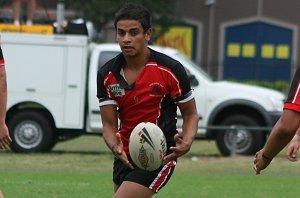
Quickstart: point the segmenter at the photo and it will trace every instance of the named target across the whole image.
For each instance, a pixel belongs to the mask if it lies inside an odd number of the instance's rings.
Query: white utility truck
[[[6,63],[8,87],[7,122],[13,142],[10,148],[16,152],[22,152],[49,151],[57,142],[86,134],[102,134],[102,126],[100,112],[96,95],[96,74],[98,69],[107,61],[118,54],[120,50],[118,44],[100,44],[90,43],[87,36],[79,35],[54,34],[50,35],[19,33],[7,33],[1,32],[1,45]],[[264,145],[268,132],[265,128],[271,128],[282,112],[284,95],[279,92],[265,88],[250,86],[222,81],[218,82],[212,81],[209,76],[196,65],[174,49],[150,46],[154,49],[162,52],[180,61],[185,67],[190,77],[196,99],[197,107],[200,117],[197,138],[216,140],[218,148],[223,155],[229,155],[234,147],[235,153],[245,155],[252,154]],[[179,132],[182,121],[179,114],[178,119]]]

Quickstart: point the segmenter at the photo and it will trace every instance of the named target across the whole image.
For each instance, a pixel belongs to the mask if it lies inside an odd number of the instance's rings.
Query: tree
[[[156,27],[160,27],[159,30],[154,33],[154,40],[160,35],[167,31],[169,27],[175,24],[179,21],[179,17],[176,17],[175,10],[176,12],[176,1],[172,0],[130,0],[132,1],[124,0],[87,0],[89,1],[83,0],[73,0],[72,8],[77,11],[79,17],[92,22],[95,26],[95,28],[99,31],[103,30],[107,24],[113,21],[116,12],[124,3],[128,2],[132,2],[141,3],[151,11],[153,16],[153,23]]]

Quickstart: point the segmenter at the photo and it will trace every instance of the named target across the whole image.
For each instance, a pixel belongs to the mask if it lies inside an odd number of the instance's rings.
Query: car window
[[[189,59],[182,54],[181,53],[177,53],[176,56],[178,61],[182,63],[184,65],[182,66],[188,65],[192,66],[195,69],[202,74],[202,76],[206,78],[207,80],[212,81],[211,75],[210,77],[209,74],[208,74],[203,70],[202,70],[200,66],[199,66],[194,62]]]
[[[195,87],[199,85],[199,83],[195,76],[189,71],[191,70],[189,70],[185,67],[186,72],[189,79],[192,87]]]
[[[121,52],[115,51],[107,51],[105,52],[101,52],[99,56],[98,63],[98,70],[101,67],[107,62],[111,59],[118,55]]]

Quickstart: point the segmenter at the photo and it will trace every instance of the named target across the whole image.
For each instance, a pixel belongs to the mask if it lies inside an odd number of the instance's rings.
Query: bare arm
[[[117,110],[117,106],[115,105],[104,105],[106,106],[101,106],[100,109],[103,127],[103,136],[106,144],[111,150],[113,154],[117,157],[125,164],[129,167],[133,169],[133,167],[129,162],[126,154],[123,149],[123,145],[121,139],[120,134],[118,134],[118,125]]]
[[[263,149],[256,153],[256,156],[254,162],[254,169],[256,169],[256,174],[259,174],[261,170],[265,169],[276,155],[289,143],[294,136],[300,124],[300,113],[294,111],[288,110],[284,110],[284,111],[281,117],[277,122],[273,128],[265,146]]]
[[[6,114],[7,96],[7,88],[5,67],[0,65],[0,149],[4,149],[8,147],[8,146],[11,142],[11,138],[10,140],[8,129],[5,122]]]
[[[118,131],[117,114],[117,110],[115,105],[106,105],[100,107],[100,111],[102,120],[103,128],[103,135],[105,142],[110,150],[117,142],[116,135]]]
[[[189,151],[196,135],[198,127],[198,116],[196,108],[195,100],[193,99],[185,103],[179,104],[178,105],[179,108],[183,117],[183,127],[182,125],[183,131],[183,135],[181,139],[177,133],[174,137],[177,146],[169,148],[174,152],[164,157],[164,164],[168,163],[167,162],[177,158],[183,155]]]

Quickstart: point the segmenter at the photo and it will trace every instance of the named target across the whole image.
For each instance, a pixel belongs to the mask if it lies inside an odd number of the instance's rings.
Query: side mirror
[[[199,84],[199,83],[195,76],[190,74],[188,77],[189,77],[190,83],[192,87],[198,86]]]

